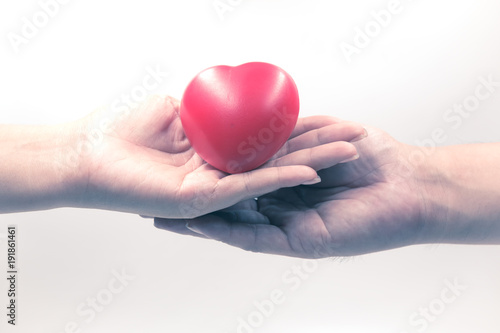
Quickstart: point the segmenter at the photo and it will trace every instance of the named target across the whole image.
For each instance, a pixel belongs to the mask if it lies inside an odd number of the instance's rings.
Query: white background
[[[455,129],[442,118],[447,110],[473,94],[481,76],[500,80],[500,2],[493,0],[401,0],[401,10],[349,63],[338,45],[343,42],[353,44],[356,26],[361,29],[374,18],[369,13],[387,8],[389,1],[308,1],[232,0],[233,7],[220,18],[211,0],[169,1],[71,1],[61,6],[38,33],[16,49],[8,39],[8,33],[21,34],[25,16],[30,21],[42,9],[36,0],[24,0],[0,4],[0,123],[56,123],[76,119],[114,100],[140,83],[148,66],[170,72],[168,76],[153,93],[168,94],[179,98],[190,79],[204,68],[218,64],[235,65],[250,61],[266,61],[281,66],[295,78],[301,96],[301,115],[328,114],[380,127],[401,141],[415,145],[431,137],[432,130],[442,127],[448,139],[442,144],[499,141],[500,87]],[[383,333],[446,332],[498,332],[500,328],[500,247],[439,245],[410,247],[342,260],[322,260],[315,269],[310,262],[284,257],[248,253],[214,242],[185,237],[155,229],[150,220],[122,213],[75,209],[62,209],[0,216],[0,232],[5,234],[8,224],[17,224],[20,262],[18,326],[6,325],[7,279],[0,278],[0,332],[62,333],[71,321],[83,332],[237,332],[238,317],[254,325],[239,332],[379,332]],[[91,320],[75,311],[90,298],[103,295],[115,271],[123,271],[135,278]],[[410,324],[411,314],[431,305],[440,312],[425,328]],[[468,287],[443,309],[439,307],[442,292],[448,280]],[[274,289],[282,292],[284,300],[265,315],[259,314],[254,302],[267,300]],[[307,264],[312,272],[300,277],[290,271],[293,266]],[[5,238],[0,238],[1,253],[6,253]],[[5,271],[5,255],[0,255],[0,267]]]

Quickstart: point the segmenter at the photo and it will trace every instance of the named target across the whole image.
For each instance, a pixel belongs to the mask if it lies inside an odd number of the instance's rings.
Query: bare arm
[[[196,233],[251,251],[310,258],[357,255],[411,245],[431,243],[500,244],[500,143],[452,146],[439,148],[430,153],[424,148],[406,145],[395,140],[386,133],[375,128],[368,128],[368,137],[355,144],[360,156],[357,160],[320,170],[321,183],[284,189],[259,197],[258,202],[246,201],[225,210],[224,214],[216,213],[191,220],[186,224],[184,220],[155,219],[155,225],[159,228],[181,233]]]
[[[339,163],[356,155],[357,151],[353,144],[348,142],[359,137],[365,131],[361,125],[347,122],[340,122],[332,117],[320,116],[299,119],[287,144],[268,162],[258,169],[244,173],[230,175],[210,166],[194,151],[184,133],[179,116],[179,100],[163,96],[152,96],[135,109],[117,113],[109,110],[99,110],[76,122],[57,126],[28,126],[0,125],[0,213],[47,209],[66,206],[113,210],[151,216],[185,218],[198,216],[233,205],[241,200],[258,196],[280,188],[318,182],[316,170]],[[99,138],[93,141],[88,138],[94,136]],[[102,125],[104,120],[107,125],[104,129]]]
[[[0,125],[0,213],[4,213],[55,208],[67,205],[73,205],[77,199],[78,193],[82,192],[82,173],[78,166],[70,166],[64,162],[64,153],[73,140],[73,125],[46,126]]]
[[[428,157],[425,163],[419,167],[417,179],[421,182],[426,194],[425,206],[428,211],[424,224],[425,236],[428,242],[485,244],[500,244],[500,143],[485,143],[453,146],[438,148],[435,153]]]

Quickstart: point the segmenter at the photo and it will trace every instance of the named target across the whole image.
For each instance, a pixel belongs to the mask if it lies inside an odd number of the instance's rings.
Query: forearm
[[[487,143],[444,147],[436,149],[435,153],[430,155],[425,163],[419,168],[427,199],[425,200],[426,220],[424,224],[427,231],[426,235],[429,242],[435,242],[473,244],[500,244],[500,143]]]
[[[70,205],[76,200],[80,174],[79,166],[74,164],[66,163],[65,154],[71,144],[74,134],[72,125],[47,126],[0,125],[0,213],[4,213],[47,209]]]

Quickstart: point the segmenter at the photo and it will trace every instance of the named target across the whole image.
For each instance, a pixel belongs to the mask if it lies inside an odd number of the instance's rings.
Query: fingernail
[[[359,154],[357,154],[347,159],[340,162],[338,163],[344,163],[349,162],[355,160],[359,158]]]
[[[318,176],[313,179],[302,183],[302,185],[311,185],[316,184],[320,182],[321,182],[321,178]]]
[[[368,135],[367,129],[363,128],[363,133],[357,137],[350,141],[351,142],[356,142],[361,140],[367,137]]]
[[[189,222],[187,222],[185,226],[188,229],[196,233],[201,235],[206,236],[203,232],[202,232],[195,226],[189,224]]]

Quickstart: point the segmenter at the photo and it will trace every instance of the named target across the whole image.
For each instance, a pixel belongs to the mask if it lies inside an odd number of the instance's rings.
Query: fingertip
[[[359,158],[359,154],[356,154],[348,158],[345,158],[347,159],[341,161],[341,162],[338,163],[340,164],[350,162],[358,159]]]
[[[292,185],[292,186],[296,186],[302,184],[312,181],[315,181],[318,176],[318,175],[315,169],[306,165],[297,165],[293,166],[285,166],[281,168],[293,168],[293,172],[295,177],[297,177],[298,178],[294,179],[297,184]]]
[[[356,147],[352,142],[344,141],[340,141],[342,142],[337,142],[337,145],[338,153],[346,158],[356,155],[358,152]]]
[[[360,132],[354,139],[353,139],[349,141],[353,143],[359,141],[367,137],[368,136],[368,132],[364,126]]]
[[[185,225],[186,228],[193,232],[202,236],[210,238],[199,228],[199,226],[195,224],[195,223],[191,221],[192,222],[187,222]]]
[[[321,178],[318,176],[315,177],[315,178],[308,181],[302,183],[302,185],[313,185],[321,182]]]
[[[195,231],[191,229],[186,227],[186,220],[180,219],[167,219],[155,218],[154,225],[158,229],[167,231],[182,235],[192,236],[205,239],[207,238],[204,234]]]
[[[204,237],[209,239],[220,240],[222,234],[227,233],[228,227],[228,223],[222,219],[209,215],[203,216],[207,218],[200,218],[193,220],[188,221],[185,225],[187,229],[196,234]]]
[[[167,224],[167,220],[165,219],[155,217],[154,219],[154,223],[153,223],[156,228],[161,229],[166,229]]]
[[[349,162],[358,159],[360,156],[356,146],[353,143],[349,142],[339,142],[338,149],[338,160],[337,160],[339,164]]]
[[[181,219],[177,219],[161,218],[155,217],[154,220],[154,226],[159,229],[167,230],[171,231],[179,229],[180,224],[184,225],[185,224],[185,220]]]
[[[166,96],[167,101],[171,104],[174,109],[179,109],[180,104],[180,100],[177,99],[177,98],[170,96]]]

